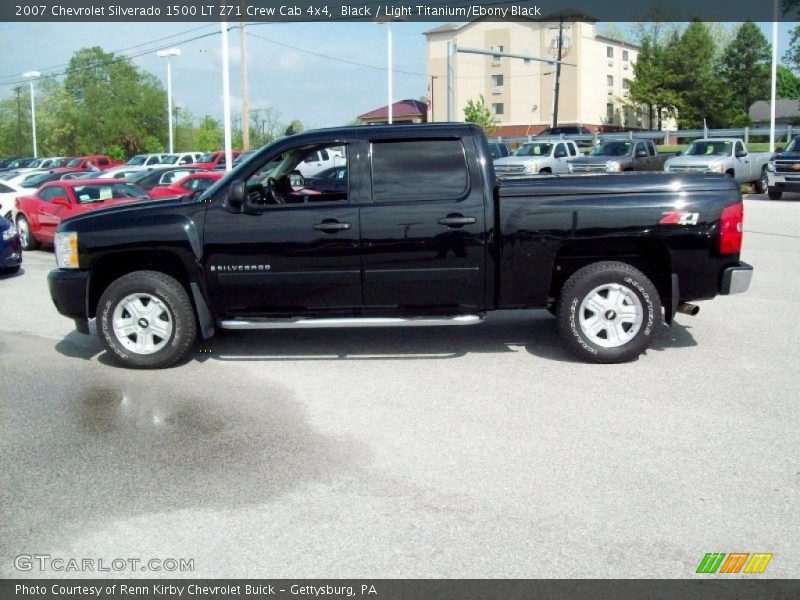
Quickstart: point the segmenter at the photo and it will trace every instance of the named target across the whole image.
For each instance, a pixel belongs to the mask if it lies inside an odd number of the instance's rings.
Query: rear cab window
[[[426,139],[401,141],[389,140],[372,141],[371,146],[371,161],[373,201],[377,203],[421,201],[454,200],[465,196],[469,192],[470,180],[465,150],[462,140],[454,139],[444,139],[440,140]]]

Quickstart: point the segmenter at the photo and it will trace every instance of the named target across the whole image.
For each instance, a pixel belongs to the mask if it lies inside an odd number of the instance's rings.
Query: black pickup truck
[[[58,228],[55,242],[58,267],[49,274],[50,293],[59,312],[75,320],[78,330],[88,334],[88,319],[96,317],[98,333],[113,358],[130,367],[153,368],[171,365],[189,353],[198,336],[209,339],[216,329],[473,325],[492,310],[543,308],[554,313],[567,345],[586,360],[607,363],[631,360],[646,349],[664,321],[670,324],[676,311],[696,313],[689,301],[746,291],[753,269],[738,259],[742,240],[743,206],[737,183],[720,176],[660,174],[546,177],[505,182],[496,179],[487,141],[478,127],[462,124],[424,125],[352,127],[310,131],[277,140],[254,154],[200,196],[115,207],[66,220]],[[347,186],[313,189],[297,168],[305,156],[324,149],[346,163]]]

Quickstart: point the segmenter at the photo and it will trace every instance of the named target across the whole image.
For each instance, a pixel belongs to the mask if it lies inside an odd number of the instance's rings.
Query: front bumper
[[[88,332],[88,320],[89,316],[88,303],[88,293],[89,271],[69,269],[54,269],[48,273],[48,282],[51,298],[59,313],[75,320],[76,328],[82,332]]]
[[[720,287],[720,294],[727,295],[736,294],[745,292],[749,288],[753,272],[753,267],[747,263],[741,262],[737,265],[723,269]]]
[[[18,236],[9,241],[0,243],[0,269],[15,267],[21,265],[22,261],[22,251]]]
[[[779,191],[796,192],[800,192],[800,174],[796,175],[788,175],[781,173],[768,172],[768,187]]]

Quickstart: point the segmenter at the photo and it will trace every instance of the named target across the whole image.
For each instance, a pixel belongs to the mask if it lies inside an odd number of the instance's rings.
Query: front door
[[[72,209],[62,204],[53,204],[52,200],[58,196],[71,203],[69,192],[62,186],[50,186],[41,190],[38,197],[43,201],[38,204],[38,217],[40,229],[39,232],[40,239],[49,242],[54,240],[55,231],[60,221],[73,215]]]
[[[315,190],[312,182],[301,189],[295,166],[308,154],[308,148],[285,148],[279,155],[266,157],[262,163],[249,167],[246,177],[249,199],[243,214],[233,212],[217,199],[207,210],[205,228],[205,270],[212,300],[217,310],[228,316],[245,315],[279,316],[283,314],[352,313],[362,309],[361,276],[359,250],[359,214],[348,189],[334,192]],[[313,151],[326,147],[317,145]]]
[[[361,205],[362,254],[365,307],[377,311],[427,310],[445,313],[475,311],[484,307],[486,245],[483,181],[478,167],[477,152],[472,139],[391,139],[390,134],[377,133],[365,141],[365,151],[371,159],[371,168],[365,167],[364,181],[371,186],[371,194]]]

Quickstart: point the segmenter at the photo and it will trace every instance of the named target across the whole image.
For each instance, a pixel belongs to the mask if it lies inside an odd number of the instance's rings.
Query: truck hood
[[[503,157],[494,161],[494,166],[515,165],[522,165],[539,160],[544,160],[549,158],[549,156],[541,155],[543,156],[518,156],[514,155],[514,156]]]
[[[605,164],[611,161],[624,161],[629,159],[629,156],[584,156],[575,158],[569,160],[570,163],[575,164]]]
[[[774,160],[785,160],[789,161],[794,160],[800,162],[800,152],[783,152],[781,153],[776,153],[773,157]]]
[[[110,220],[115,221],[131,218],[136,218],[142,215],[156,215],[160,212],[169,212],[177,205],[183,204],[179,197],[153,200],[147,199],[122,203],[105,207],[100,210],[94,211],[63,220],[59,226],[57,231],[65,231],[82,230],[93,227],[97,223]]]
[[[675,166],[686,166],[709,165],[725,160],[728,157],[716,155],[703,155],[699,156],[675,156],[666,160],[664,165]]]

